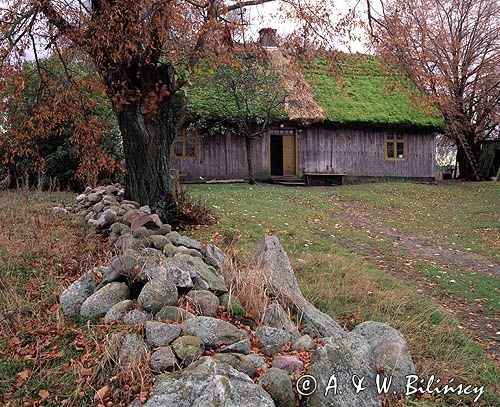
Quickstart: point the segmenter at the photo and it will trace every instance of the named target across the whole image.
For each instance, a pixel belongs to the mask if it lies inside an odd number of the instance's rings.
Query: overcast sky
[[[249,8],[248,11],[250,19],[253,23],[252,31],[255,37],[260,29],[268,27],[277,29],[279,35],[285,35],[292,32],[297,23],[289,20],[285,20],[278,10],[280,5],[272,2],[265,4]],[[368,52],[368,41],[363,30],[360,28],[354,31],[354,35],[360,39],[354,40],[350,40],[346,38],[340,38],[333,40],[338,50],[349,52]],[[360,19],[366,22],[367,18],[365,1],[355,0],[325,0],[334,4],[335,10],[334,15],[338,16],[332,20],[336,23],[339,17],[344,16],[350,9],[355,8]],[[314,2],[315,0],[305,0]]]

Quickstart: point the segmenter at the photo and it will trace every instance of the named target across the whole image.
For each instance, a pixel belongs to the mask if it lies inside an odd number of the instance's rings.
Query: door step
[[[274,184],[288,186],[306,186],[306,183],[300,178],[293,176],[273,176],[270,178],[270,182]]]

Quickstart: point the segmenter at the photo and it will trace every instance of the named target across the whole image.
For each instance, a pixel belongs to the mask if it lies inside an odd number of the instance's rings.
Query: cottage
[[[258,139],[252,140],[251,151],[256,179],[271,180],[282,183],[300,183],[317,184],[397,179],[431,182],[435,180],[435,134],[442,126],[442,121],[436,112],[410,82],[387,70],[377,58],[358,55],[342,55],[337,65],[339,69],[331,69],[328,62],[320,60],[302,69],[295,69],[277,47],[269,47],[267,51],[271,62],[280,72],[288,72],[281,80],[290,96],[284,105],[282,114],[277,114],[267,132]],[[171,151],[172,167],[178,170],[182,181],[200,182],[212,180],[247,178],[246,146],[244,138],[230,131],[208,136],[186,125],[174,142]],[[225,119],[215,97],[210,97],[210,91],[193,88],[187,90],[190,118],[202,113],[212,115],[216,121]]]

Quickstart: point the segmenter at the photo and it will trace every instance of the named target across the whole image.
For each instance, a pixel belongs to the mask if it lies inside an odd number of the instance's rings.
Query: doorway
[[[272,129],[270,132],[270,164],[271,176],[296,176],[296,133],[294,129]]]

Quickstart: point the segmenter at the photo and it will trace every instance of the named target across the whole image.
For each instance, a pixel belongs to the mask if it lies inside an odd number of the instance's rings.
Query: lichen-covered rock
[[[133,333],[124,335],[123,341],[121,347],[119,351],[118,362],[121,368],[126,369],[130,368],[133,366],[137,366],[147,354],[147,347],[143,340],[136,333]]]
[[[167,262],[159,266],[153,267],[151,269],[145,270],[145,275],[150,279],[155,278],[157,274],[161,272],[165,272],[172,276],[174,282],[177,287],[182,288],[188,289],[193,287],[193,282],[190,275],[189,271],[182,269],[178,267],[172,266]]]
[[[173,233],[169,233],[167,236],[172,243],[176,246],[183,246],[190,249],[194,249],[198,251],[203,251],[203,247],[199,242],[188,237],[177,234],[175,232]]]
[[[406,391],[406,377],[416,372],[412,359],[408,350],[407,342],[402,334],[395,329],[383,323],[370,321],[367,321],[355,327],[352,332],[359,334],[366,339],[370,348],[369,353],[371,361],[371,365],[373,369],[383,373],[387,376],[393,377],[391,386],[392,396],[397,396]]]
[[[195,361],[204,353],[205,347],[202,341],[194,336],[187,335],[178,338],[172,343],[172,347],[176,355],[179,359],[183,365],[189,365]]]
[[[125,300],[114,305],[106,314],[104,320],[107,324],[113,321],[123,320],[122,319],[125,315],[134,308],[133,301],[129,300]]]
[[[114,282],[105,286],[86,299],[82,305],[80,312],[81,316],[88,319],[105,315],[114,305],[129,298],[130,294],[128,286],[123,283]]]
[[[311,337],[308,335],[304,335],[294,341],[292,345],[293,349],[298,351],[305,350],[311,350],[315,348],[315,344]]]
[[[123,317],[123,323],[126,325],[132,325],[141,324],[152,319],[152,315],[142,310],[136,309],[134,309],[130,311]]]
[[[181,323],[188,319],[196,317],[191,312],[175,306],[164,306],[154,317],[159,320],[168,321],[180,322]]]
[[[312,324],[319,332],[323,336],[331,336],[342,331],[341,327],[330,317],[320,311],[305,299],[301,292],[296,278],[288,257],[286,253],[276,237],[272,236],[266,236],[261,243],[257,245],[254,251],[254,261],[260,265],[268,279],[269,287],[276,296],[288,307],[299,310],[304,324]]]
[[[221,354],[216,354],[212,357],[217,361],[226,363],[242,373],[244,373],[250,377],[253,378],[255,374],[255,370],[254,364],[246,359],[243,355],[236,353],[219,353]]]
[[[170,242],[167,237],[166,237],[162,235],[151,235],[149,238],[154,248],[155,248],[159,250],[163,250],[164,246]]]
[[[167,273],[160,273],[156,278],[146,283],[138,297],[138,304],[145,310],[154,313],[159,312],[165,305],[176,305],[178,300],[178,295],[177,288],[172,277]]]
[[[349,333],[343,332],[327,340],[324,346],[319,348],[312,354],[309,374],[316,378],[318,387],[316,392],[307,398],[307,407],[356,407],[360,406],[373,407],[382,407],[381,396],[377,394],[375,386],[375,371],[370,364],[370,347],[367,340],[358,333]],[[364,390],[356,394],[354,386],[349,385],[354,375],[364,378]],[[336,392],[330,391],[325,398],[325,391],[333,374],[336,378],[340,391]]]
[[[262,311],[260,316],[262,324],[270,326],[278,329],[282,329],[289,333],[292,339],[298,339],[300,335],[299,331],[296,326],[291,320],[290,317],[280,304],[274,303],[269,305],[266,309]]]
[[[153,215],[147,214],[142,214],[139,211],[139,216],[134,217],[134,218],[131,222],[131,229],[134,230],[139,227],[145,226],[147,229],[152,229],[152,230],[161,228],[163,225],[158,215],[154,214]]]
[[[266,361],[260,356],[257,354],[249,354],[244,356],[246,360],[247,360],[253,364],[255,369],[260,369],[267,365]]]
[[[168,324],[160,322],[154,321],[148,321],[146,324],[146,338],[148,345],[152,347],[152,348],[161,347],[168,345],[175,339],[180,336],[181,332],[181,326],[174,324]]]
[[[300,371],[304,368],[304,363],[299,359],[295,356],[291,355],[280,355],[275,358],[272,363],[273,367],[283,370],[289,373],[296,371]]]
[[[197,309],[201,315],[206,316],[215,316],[219,305],[219,300],[217,296],[211,292],[206,290],[191,290],[186,296],[189,300]]]
[[[225,283],[224,278],[220,272],[214,268],[207,265],[200,257],[193,257],[188,255],[180,254],[168,261],[164,266],[168,268],[172,267],[189,272],[193,284],[192,287],[199,290],[209,290],[221,294],[228,291]]]
[[[213,244],[208,244],[205,249],[205,262],[209,265],[219,270],[222,270],[226,261],[226,256],[224,252],[220,248]]]
[[[267,355],[272,355],[281,351],[281,347],[290,341],[290,336],[285,330],[269,327],[260,327],[256,330],[255,334],[258,338],[263,348],[262,349],[263,353]]]
[[[87,272],[74,282],[65,290],[61,293],[59,300],[64,315],[70,317],[79,315],[81,307],[85,300],[93,294],[98,285],[98,283],[91,272]]]
[[[155,387],[149,399],[143,406],[148,407],[172,406],[179,407],[211,407],[215,406],[234,407],[275,407],[274,403],[268,394],[258,385],[254,384],[249,377],[224,363],[218,362],[212,358],[206,357],[178,373],[164,377]]]
[[[229,345],[240,341],[247,338],[248,334],[229,323],[221,320],[209,317],[196,317],[186,320],[183,324],[183,330],[185,334],[195,336],[201,340],[202,340],[206,347],[212,348],[224,345]]]
[[[238,353],[242,354],[247,355],[251,352],[251,346],[249,338],[244,340],[240,341],[230,345],[224,347],[219,350],[220,353]]]
[[[176,358],[170,347],[161,347],[153,352],[150,359],[150,366],[153,371],[160,373],[173,370],[177,364]]]
[[[259,381],[259,385],[265,386],[266,390],[270,395],[276,406],[285,407],[295,407],[296,405],[295,395],[290,377],[287,372],[273,367],[265,372],[261,377]]]

